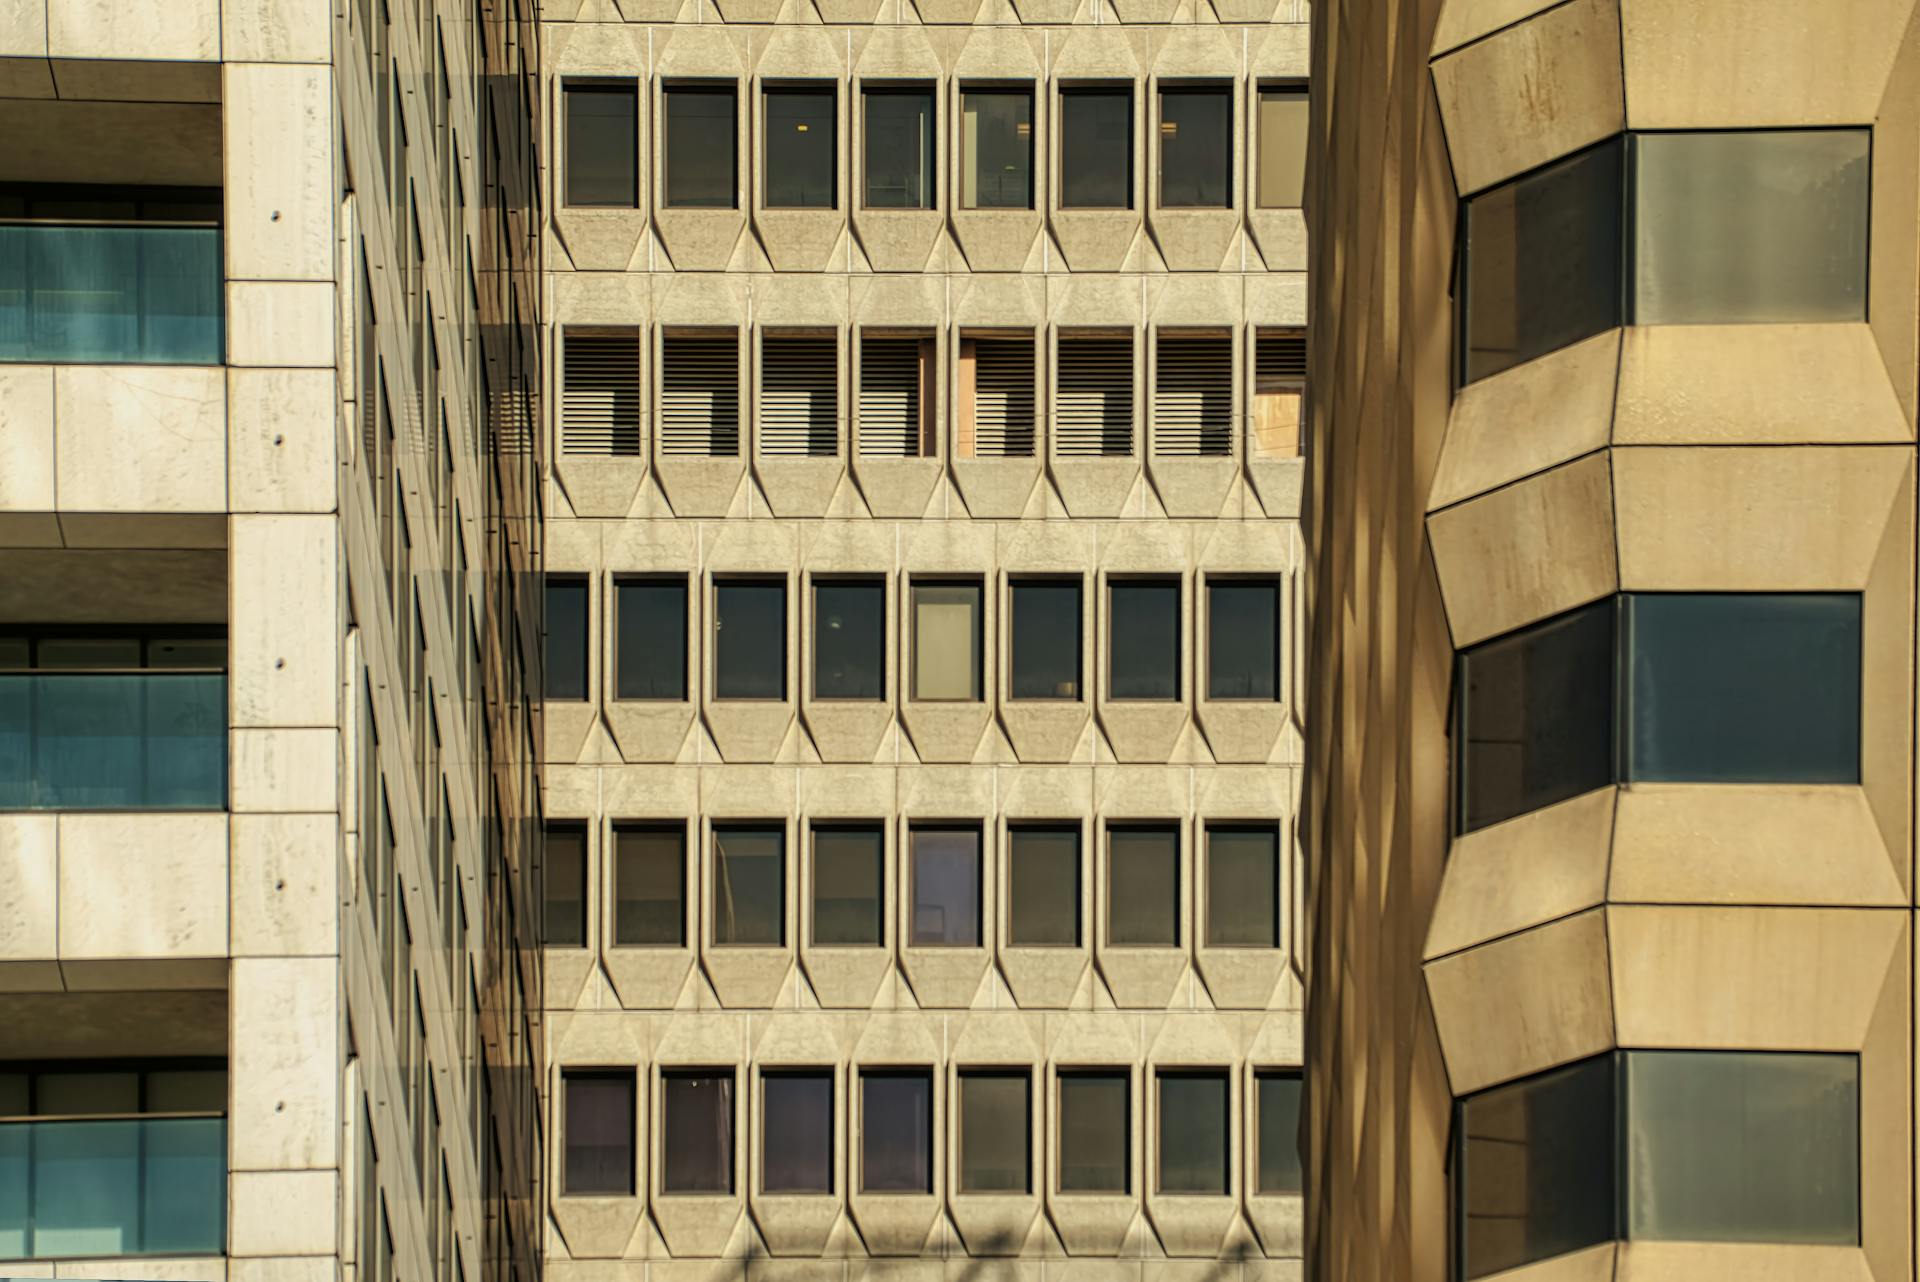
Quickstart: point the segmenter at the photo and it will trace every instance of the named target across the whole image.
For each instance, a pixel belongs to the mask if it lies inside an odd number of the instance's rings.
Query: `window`
[[[1010,692],[1014,699],[1080,699],[1081,586],[1078,581],[1038,580],[1013,582],[1010,586],[1011,620],[1011,671]]]
[[[836,118],[834,89],[830,86],[766,88],[764,95],[766,133],[765,156],[765,205],[769,208],[806,209],[831,209],[836,207]]]
[[[566,1070],[562,1074],[564,1102],[564,1148],[563,1195],[628,1197],[634,1194],[635,1083],[633,1070]]]
[[[901,458],[934,457],[938,453],[934,437],[933,405],[937,398],[933,386],[934,340],[928,336],[862,331],[859,378],[859,451],[864,456]]]
[[[1229,1083],[1225,1072],[1181,1072],[1160,1072],[1157,1082],[1159,1097],[1157,1138],[1159,1157],[1158,1187],[1161,1194],[1223,1195],[1228,1192],[1228,1129]]]
[[[1257,205],[1266,208],[1296,208],[1302,205],[1309,132],[1309,100],[1306,86],[1262,87],[1259,92],[1257,127]]]
[[[635,328],[595,329],[568,327],[563,330],[563,380],[560,429],[562,454],[636,458],[640,452],[641,410],[639,332]]]
[[[831,1071],[769,1071],[762,1074],[763,1107],[762,1192],[769,1194],[829,1194],[833,1192],[834,1079]]]
[[[1059,1120],[1058,1150],[1060,1191],[1064,1193],[1096,1193],[1125,1195],[1129,1190],[1129,1083],[1126,1071],[1061,1072],[1058,1076]]]
[[[664,87],[664,204],[669,208],[734,208],[736,201],[735,168],[736,107],[735,92],[731,86],[681,85]]]
[[[587,871],[586,830],[583,824],[549,824],[545,830],[544,849],[544,945],[548,947],[584,947],[587,940]]]
[[[1168,208],[1187,207],[1226,208],[1233,204],[1229,175],[1232,170],[1233,134],[1232,127],[1233,91],[1226,87],[1179,87],[1160,90],[1161,205]]]
[[[925,1070],[865,1071],[861,1076],[861,1190],[868,1193],[930,1193],[932,1189],[932,1080]]]
[[[980,834],[978,827],[916,827],[910,830],[912,916],[910,943],[916,947],[979,947],[981,943],[981,879]]]
[[[1257,1190],[1262,1194],[1299,1194],[1304,1190],[1302,1166],[1298,1139],[1303,1082],[1298,1071],[1272,1071],[1256,1073],[1258,1164]]]
[[[1256,459],[1282,459],[1298,457],[1301,452],[1307,375],[1307,337],[1304,330],[1260,329],[1255,338],[1255,394],[1249,455]]]
[[[618,947],[684,947],[685,899],[685,832],[681,826],[616,825],[614,832],[616,850],[614,943]]]
[[[883,941],[884,844],[881,829],[871,826],[816,825],[813,829],[812,939],[815,946],[879,946]]]
[[[1273,581],[1211,580],[1208,584],[1208,698],[1216,700],[1273,700],[1279,696],[1279,584]]]
[[[716,946],[781,947],[785,942],[784,832],[776,827],[714,826],[713,911],[713,936]]]
[[[963,90],[961,105],[963,120],[961,147],[961,206],[966,209],[1030,209],[1032,205],[1032,93],[1028,90]]]
[[[637,168],[637,88],[632,82],[620,83],[569,83],[563,86],[566,135],[566,204],[570,206],[632,208],[638,205]]]
[[[762,332],[761,349],[758,450],[763,457],[834,457],[838,452],[838,339],[832,331]]]
[[[1019,947],[1077,947],[1080,943],[1080,833],[1077,827],[1045,826],[1018,826],[1009,828],[1009,943]]]
[[[1279,945],[1279,900],[1280,878],[1277,831],[1269,827],[1207,827],[1207,944],[1211,947],[1273,948]]]
[[[1030,1150],[1031,1128],[1029,1074],[1025,1071],[962,1071],[958,1077],[960,1099],[959,1154],[959,1192],[964,1193],[1024,1194],[1030,1191]]]
[[[863,95],[865,120],[865,205],[871,208],[930,209],[934,208],[935,166],[934,96],[930,90],[910,88],[866,89]]]
[[[814,698],[819,699],[880,700],[885,698],[885,673],[886,585],[880,580],[814,580]]]
[[[662,1153],[661,1190],[667,1194],[731,1194],[733,1187],[734,1075],[731,1069],[663,1070],[662,1075]]]
[[[584,578],[549,575],[545,581],[546,649],[544,697],[550,701],[582,701],[588,699],[588,584]]]
[[[776,581],[744,580],[715,583],[715,695],[721,699],[779,700],[785,698],[785,583]]]
[[[616,699],[623,700],[685,701],[686,697],[687,650],[687,586],[684,578],[616,580],[615,586],[616,608]]]
[[[665,456],[737,457],[739,453],[739,380],[737,331],[731,329],[666,331],[661,338],[660,453]]]
[[[957,455],[962,458],[1032,458],[1036,451],[1035,378],[1035,345],[1031,331],[1012,333],[978,333],[961,335],[957,373]]]
[[[1163,329],[1157,331],[1153,406],[1154,452],[1161,457],[1224,458],[1231,457],[1234,433],[1233,337],[1226,331]]]
[[[1134,378],[1133,359],[1133,335],[1129,332],[1061,330],[1056,341],[1056,396],[1054,410],[1054,452],[1063,458],[1130,457],[1133,451]]]
[[[1109,672],[1110,696],[1113,700],[1173,700],[1179,697],[1180,675],[1181,587],[1177,580],[1113,581],[1109,587],[1110,612],[1109,631],[1110,649]]]
[[[1109,862],[1108,928],[1109,944],[1120,947],[1178,947],[1180,907],[1180,849],[1178,828],[1170,826],[1109,827],[1108,832]]]
[[[1061,90],[1061,208],[1132,209],[1132,90],[1125,88],[1077,88]]]
[[[915,582],[911,586],[912,622],[912,699],[932,701],[980,701],[982,697],[982,643],[981,588],[978,583]]]

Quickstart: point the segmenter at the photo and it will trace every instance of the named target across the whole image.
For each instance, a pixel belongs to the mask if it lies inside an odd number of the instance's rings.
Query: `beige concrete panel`
[[[221,0],[221,56],[229,62],[321,63],[330,60],[329,6],[322,0]]]
[[[1476,192],[1620,131],[1625,123],[1618,0],[1573,0],[1433,62],[1433,78],[1460,194]]]
[[[57,855],[57,817],[51,814],[10,814],[0,817],[0,958],[9,963],[30,960],[50,960],[57,957],[58,870]]]
[[[1603,788],[1453,839],[1427,933],[1423,957],[1430,960],[1601,905],[1607,899],[1609,855],[1614,844],[1616,789]],[[1737,829],[1744,838],[1752,831],[1744,822]]]
[[[221,121],[219,107],[200,104],[34,101],[16,98],[8,100],[9,132],[0,141],[0,167],[20,180],[75,182],[174,183],[220,185]]]
[[[128,58],[212,61],[221,57],[219,0],[172,0],[164,6],[133,6],[118,0],[46,0],[46,28],[49,54],[57,58]]]
[[[51,512],[56,507],[55,450],[55,369],[47,366],[13,366],[0,370],[0,510]]]
[[[1133,117],[1133,192],[1127,210],[1062,208],[1056,167],[1062,151],[1059,118],[1052,112],[1048,127],[1050,165],[1046,206],[1048,228],[1072,272],[1107,272],[1123,270],[1142,230],[1147,175],[1151,170],[1147,158],[1144,96],[1136,88]],[[1149,62],[1148,33],[1115,26],[1074,26],[1052,42],[1052,80],[1057,84],[1096,81],[1139,83]],[[1170,0],[1141,0],[1142,4],[1164,9],[1168,19],[1174,7]]]
[[[217,512],[226,510],[226,406],[224,374],[213,368],[74,365],[57,368],[54,373],[56,482],[58,505],[63,509],[87,512]]]
[[[1553,1257],[1496,1274],[1500,1282],[1617,1282],[1615,1270],[1617,1254],[1625,1247],[1624,1243],[1607,1242],[1588,1248]]]
[[[47,23],[46,0],[0,0],[0,52],[10,57],[18,56],[44,58],[47,53]]]
[[[553,1011],[571,1010],[580,1002],[583,988],[594,967],[594,956],[582,949],[545,948],[543,952],[541,973],[542,989],[540,998],[542,1010]]]
[[[334,288],[328,283],[228,282],[227,293],[228,363],[237,366],[323,367],[334,364]]]
[[[325,66],[227,63],[223,68],[226,174],[223,229],[227,275],[231,279],[326,281],[333,277],[335,175],[332,72]]]
[[[1023,1009],[1066,1009],[1074,1000],[1090,965],[1093,943],[1093,869],[1091,775],[1083,769],[1025,766],[1000,768],[997,789],[1000,815],[995,872],[999,886],[1006,888],[995,922],[999,968],[1017,1005]],[[1023,823],[1073,826],[1080,842],[1080,869],[1076,918],[1076,943],[1071,946],[1017,946],[1012,937],[1012,846],[1010,826]]]
[[[1847,786],[1641,784],[1620,790],[1608,898],[1616,902],[1892,906],[1906,902],[1904,889],[1862,788]]]
[[[230,907],[232,953],[237,957],[323,957],[339,952],[339,911],[342,900],[336,855],[337,821],[332,815],[238,815],[231,822]]]
[[[1912,977],[1905,959],[1911,946],[1910,919],[1902,933],[1895,963],[1889,966],[1860,1051],[1861,1180],[1860,1195],[1860,1239],[1875,1276],[1898,1276],[1913,1270],[1912,1244],[1909,1230],[1914,1181],[1909,1138],[1914,1099],[1911,1073]]]
[[[552,1205],[553,1228],[568,1254],[581,1261],[580,1268],[610,1268],[618,1274],[624,1274],[626,1266],[607,1263],[620,1254],[642,1217],[642,1201],[638,1198],[578,1197],[558,1196]]]
[[[328,372],[317,370],[232,370],[227,374],[227,426],[228,504],[235,512],[330,512],[336,507],[337,477],[334,383]],[[0,501],[4,500],[5,475],[0,472]]]
[[[328,1255],[337,1249],[337,1206],[340,1195],[335,1171],[234,1172],[229,1178],[229,1249],[232,1256]]]
[[[647,471],[647,463],[643,458],[557,453],[550,459],[554,478],[566,495],[567,504],[576,516],[584,518],[625,518],[632,509]]]
[[[231,761],[230,809],[234,812],[312,813],[334,811],[339,806],[337,733],[329,729],[234,729],[228,738]]]
[[[1225,1196],[1164,1194],[1158,1188],[1160,1121],[1158,1073],[1170,1069],[1213,1068],[1225,1071],[1229,1085],[1228,1118],[1239,1117],[1246,1106],[1241,1051],[1232,1018],[1208,1013],[1166,1015],[1152,1033],[1142,1085],[1142,1180],[1147,1214],[1169,1257],[1219,1258],[1235,1220],[1244,1188],[1245,1155],[1241,1128],[1228,1125],[1228,1182]]]
[[[933,1188],[926,1194],[864,1194],[857,1159],[850,1162],[848,1207],[869,1253],[875,1256],[920,1256],[946,1199],[946,1139],[943,1127],[933,1126],[931,1164]],[[860,1136],[864,1127],[860,1073],[868,1069],[907,1068],[932,1069],[931,1117],[940,1118],[947,1113],[947,1087],[941,1043],[946,1021],[915,1014],[876,1014],[869,1018],[852,1053],[851,1096],[849,1136]]]
[[[235,1171],[329,1168],[338,1164],[339,1106],[338,1066],[342,1058],[337,1042],[340,1023],[337,962],[330,957],[237,959],[232,970],[231,1135],[229,1161]]]
[[[1455,398],[1426,510],[1435,511],[1579,457],[1607,445],[1612,434],[1622,331],[1613,330],[1462,387]],[[1675,332],[1684,327],[1625,331],[1637,335]]]
[[[1920,63],[1920,24],[1911,24],[1891,71],[1874,123],[1870,190],[1871,250],[1868,265],[1868,317],[1889,373],[1894,373],[1894,389],[1909,423],[1915,421],[1920,392],[1920,293],[1907,287],[1920,269],[1920,243],[1912,229],[1910,211],[1920,204]]]
[[[1914,693],[1911,684],[1913,589],[1911,559],[1914,553],[1914,484],[1911,472],[1897,493],[1862,595],[1862,686],[1860,778],[1899,883],[1910,890],[1912,884],[1913,790],[1911,725]]]
[[[1619,543],[1620,586],[1623,590],[1842,591],[1863,587],[1875,558],[1891,505],[1911,472],[1912,450],[1880,447],[1809,447],[1797,449],[1620,448],[1612,451]]]
[[[229,714],[235,726],[327,726],[337,722],[338,682],[335,639],[339,633],[338,602],[339,526],[333,517],[320,515],[245,515],[232,518],[232,593],[230,636]]]
[[[1876,1277],[1866,1252],[1856,1247],[1775,1244],[1632,1241],[1618,1243],[1618,1268],[1613,1282],[1760,1282],[1869,1282]],[[1515,1270],[1511,1276],[1533,1282],[1534,1270]]]
[[[1455,647],[1462,648],[1616,591],[1622,582],[1616,565],[1614,502],[1607,455],[1595,454],[1427,517],[1427,529]],[[1621,495],[1623,532],[1627,498]]]
[[[1642,326],[1626,329],[1613,438],[1615,444],[1793,444],[1912,441],[1913,432],[1866,324],[1755,325]]]
[[[1195,830],[1189,821],[1192,785],[1187,770],[1120,766],[1095,769],[1095,812],[1097,816],[1092,853],[1094,903],[1091,932],[1095,942],[1097,967],[1116,1004],[1124,1009],[1165,1009],[1183,989],[1191,997],[1193,980],[1189,951],[1194,944],[1196,860],[1193,856]],[[1169,947],[1114,946],[1111,941],[1111,873],[1110,824],[1116,821],[1169,822],[1178,827],[1184,852],[1178,871],[1176,945]]]
[[[1463,45],[1523,21],[1557,4],[1560,0],[1444,0],[1435,29],[1430,56],[1436,58]]]
[[[816,997],[823,1007],[862,1010],[869,1008],[893,965],[898,936],[893,887],[900,881],[905,864],[900,854],[896,826],[882,822],[881,937],[878,946],[827,946],[813,943],[814,867],[811,832],[813,824],[829,822],[868,822],[893,813],[895,780],[890,768],[844,768],[799,771],[799,824],[806,833],[796,864],[803,924],[799,940],[800,960]]]
[[[1059,1170],[1059,1071],[1080,1068],[1121,1068],[1128,1073],[1129,1116],[1143,1126],[1141,1021],[1085,1011],[1047,1016],[1048,1049],[1044,1075],[1044,1112],[1048,1120],[1039,1153],[1044,1154],[1046,1176],[1044,1189],[1049,1216],[1068,1255],[1090,1257],[1120,1255],[1141,1207],[1143,1145],[1135,1133],[1127,1147],[1129,1167],[1127,1187],[1135,1192],[1123,1196],[1061,1192],[1055,1175]]]
[[[1728,0],[1627,0],[1623,51],[1629,98],[1628,126],[1638,129],[1836,125],[1872,120],[1913,9],[1912,0],[1839,0],[1821,11],[1819,22],[1798,21],[1790,12]],[[1683,57],[1685,47],[1699,51],[1699,57]]]
[[[1425,964],[1424,973],[1452,1092],[1463,1095],[1605,1050],[1616,1044],[1607,958],[1607,915],[1596,909]],[[1638,1044],[1626,1032],[1623,1016],[1619,1043]]]
[[[553,263],[557,269],[569,266],[576,272],[622,272],[633,262],[649,226],[645,209],[598,209],[561,207],[554,211],[552,226],[565,251],[566,263]],[[730,251],[732,242],[728,241],[724,248]]]
[[[941,1123],[947,1134],[947,1209],[966,1254],[974,1259],[1022,1254],[1029,1234],[1040,1213],[1043,1170],[1030,1170],[1028,1192],[968,1192],[963,1185],[960,1076],[967,1067],[1025,1069],[1028,1083],[1029,1162],[1044,1151],[1045,1119],[1051,1114],[1042,1106],[1043,1074],[1042,1060],[1043,1016],[1028,1013],[998,1012],[955,1017],[951,1022],[951,1047],[945,1070],[950,1105]]]
[[[733,1192],[724,1195],[666,1194],[662,1190],[663,1160],[663,1128],[656,1126],[645,1132],[649,1151],[647,1180],[649,1209],[668,1249],[677,1256],[718,1256],[723,1252],[744,1209],[743,1176],[750,1169],[739,1104],[749,1068],[743,1059],[744,1031],[742,1018],[704,1012],[669,1015],[655,1051],[654,1063],[643,1079],[649,1105],[646,1117],[664,1117],[662,1071],[685,1067],[733,1072],[736,1103],[732,1129],[734,1152],[732,1156]]]
[[[1260,258],[1270,272],[1305,273],[1308,259],[1308,229],[1304,210],[1289,208],[1267,208],[1252,206],[1246,210],[1246,225]]]
[[[58,832],[58,941],[61,960],[225,957],[228,952],[228,819],[223,814],[99,814],[61,814]]]
[[[1884,909],[1659,907],[1618,906],[1607,911],[1619,1044],[1627,1046],[1855,1051],[1861,1046],[1886,971],[1903,952],[1904,914]]]

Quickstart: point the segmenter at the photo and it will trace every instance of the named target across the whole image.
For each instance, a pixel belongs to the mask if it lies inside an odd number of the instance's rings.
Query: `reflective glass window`
[[[565,84],[563,90],[566,135],[566,204],[577,207],[634,207],[638,205],[637,87],[630,82],[619,84]]]
[[[785,584],[779,581],[748,580],[719,582],[715,586],[715,693],[717,698],[778,700],[785,698],[785,627],[786,623]]]
[[[1117,947],[1177,947],[1179,943],[1180,891],[1179,830],[1172,826],[1109,827],[1108,832],[1110,870],[1108,942]]]
[[[1279,585],[1273,581],[1210,581],[1208,585],[1208,698],[1216,700],[1273,700],[1279,696]]]
[[[960,1098],[959,1137],[959,1192],[966,1193],[1023,1194],[1030,1191],[1030,1074],[1024,1071],[964,1071],[958,1077]]]
[[[1042,580],[1011,583],[1011,697],[1019,699],[1079,699],[1080,690],[1081,586],[1077,581]]]
[[[814,585],[814,698],[876,700],[885,698],[885,667],[886,588],[884,582],[874,581],[816,581]]]
[[[1167,207],[1229,207],[1232,203],[1231,182],[1233,138],[1232,121],[1233,91],[1225,87],[1181,87],[1162,89],[1160,96],[1160,205]]]
[[[736,115],[735,90],[730,86],[684,85],[664,87],[664,204],[671,208],[734,208],[736,201],[735,163]]]
[[[765,204],[771,208],[834,208],[836,203],[836,167],[835,93],[829,88],[767,88],[764,97],[766,132],[765,167]]]
[[[586,944],[587,880],[586,832],[584,826],[575,824],[553,824],[546,827],[544,841],[544,947],[582,947]]]
[[[634,1192],[635,1080],[633,1071],[564,1070],[563,1074],[564,1116],[564,1162],[561,1191],[567,1196],[629,1196]]]
[[[829,1194],[833,1192],[833,1074],[829,1071],[782,1071],[765,1073],[762,1078],[763,1106],[762,1187],[767,1194]]]
[[[727,1194],[733,1190],[734,1078],[732,1070],[663,1071],[662,1075],[661,1182],[662,1193]]]
[[[1257,1189],[1261,1194],[1297,1194],[1303,1191],[1303,1176],[1299,1142],[1299,1125],[1302,1096],[1302,1076],[1297,1072],[1260,1072],[1255,1079],[1257,1120],[1258,1172]]]
[[[588,698],[588,584],[584,578],[548,576],[545,582],[546,641],[544,694],[547,700],[579,701]]]
[[[1277,831],[1267,827],[1208,827],[1207,832],[1207,944],[1211,947],[1277,947],[1279,943],[1279,898],[1280,880]]]
[[[967,90],[962,93],[961,204],[964,209],[997,208],[1027,209],[1032,207],[1032,93],[1026,90]]]
[[[1257,205],[1268,208],[1296,208],[1302,205],[1309,124],[1309,98],[1305,86],[1260,89],[1257,118]]]
[[[934,205],[935,161],[934,95],[923,89],[867,89],[864,94],[865,134],[865,205],[875,208],[933,209]]]
[[[1080,834],[1078,828],[1049,826],[1017,826],[1009,829],[1009,902],[1010,944],[1021,947],[1076,946],[1080,943],[1079,917],[1080,895]]]
[[[1125,88],[1080,88],[1061,90],[1061,207],[1066,208],[1107,208],[1124,209],[1132,207],[1132,92]]]
[[[916,947],[978,947],[981,943],[981,867],[980,834],[978,827],[956,828],[915,827],[910,833],[912,915],[909,941]]]
[[[932,1191],[932,1075],[920,1070],[864,1072],[861,1076],[861,1190],[870,1193],[927,1193]]]
[[[882,944],[884,843],[882,831],[876,826],[817,826],[813,828],[812,937],[815,946],[876,946]]]
[[[713,911],[713,937],[716,945],[778,947],[784,943],[784,832],[776,827],[714,826]]]
[[[1059,1176],[1061,1192],[1126,1194],[1129,1183],[1129,1080],[1126,1071],[1061,1072],[1057,1077],[1059,1096]]]
[[[1110,586],[1110,697],[1115,700],[1171,700],[1179,698],[1180,662],[1181,589],[1177,580],[1157,581],[1114,581]]]
[[[623,700],[656,700],[679,701],[686,699],[687,645],[687,586],[683,580],[626,580],[615,584],[616,614],[616,698]]]
[[[981,588],[979,584],[913,583],[911,591],[912,617],[912,698],[919,700],[978,701],[982,698],[982,639]]]
[[[666,827],[646,826],[617,826],[614,833],[616,852],[615,883],[615,946],[662,947],[678,948],[684,945],[685,901],[685,832],[681,826]]]
[[[1228,1134],[1229,1082],[1225,1072],[1165,1072],[1158,1074],[1159,1110],[1157,1135],[1159,1155],[1158,1188],[1162,1194],[1225,1195],[1228,1191]]]

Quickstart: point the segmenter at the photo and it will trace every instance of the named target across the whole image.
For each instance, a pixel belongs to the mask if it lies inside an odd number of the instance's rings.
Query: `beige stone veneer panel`
[[[218,368],[72,365],[57,368],[54,375],[56,487],[59,508],[77,512],[221,512],[227,510],[226,377]]]
[[[1899,488],[1862,596],[1862,637],[1860,778],[1901,885],[1912,885],[1913,715],[1912,657],[1914,653],[1914,475],[1910,470]]]
[[[58,832],[58,943],[61,960],[100,959],[221,958],[228,954],[228,817],[223,814],[106,814],[61,814]]]
[[[169,0],[156,4],[129,3],[125,0],[46,0],[47,53],[56,58],[114,58],[212,61],[221,57],[219,0]]]
[[[1625,120],[1620,55],[1620,18],[1615,0],[1575,0],[1433,63],[1433,77],[1460,194],[1476,192],[1620,131]]]
[[[12,814],[0,816],[0,961],[53,960],[57,955],[58,870],[57,853],[57,815]],[[9,986],[0,980],[0,990]]]
[[[1609,851],[1613,836],[1616,790],[1609,786],[1455,838],[1448,858],[1426,938],[1425,957],[1432,959],[1599,905],[1606,898]]]
[[[223,238],[229,279],[331,280],[334,267],[335,169],[332,146],[335,135],[333,81],[328,67],[311,65],[227,64],[223,70],[226,183]]]

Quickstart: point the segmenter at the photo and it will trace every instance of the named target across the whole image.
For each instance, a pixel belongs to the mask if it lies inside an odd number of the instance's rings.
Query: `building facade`
[[[409,0],[168,0],[164,3],[33,2],[0,9],[0,768],[0,1267],[8,1276],[300,1280],[533,1278],[539,1272],[540,1195],[537,715],[539,678],[539,197],[532,157],[538,27],[527,5]]]
[[[1310,1266],[1320,1279],[1913,1278],[1914,489],[1920,161],[1920,21],[1910,0],[1797,8],[1719,0],[1484,4],[1458,0],[1370,0],[1322,10],[1315,53],[1315,398],[1311,415],[1309,783],[1314,884],[1309,1032]]]
[[[542,5],[548,438],[545,756],[546,1267],[560,1279],[881,1276],[1299,1277],[1302,1211],[1295,1130],[1301,1056],[1299,788],[1299,427],[1306,293],[1302,183],[1308,12],[1290,0],[566,0]]]

